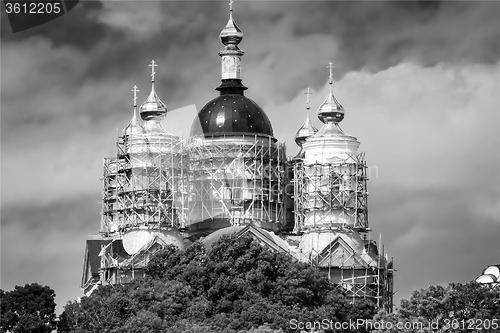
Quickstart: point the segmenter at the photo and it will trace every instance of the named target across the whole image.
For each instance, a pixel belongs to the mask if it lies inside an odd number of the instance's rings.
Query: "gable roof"
[[[211,234],[202,239],[202,243],[204,246],[206,251],[210,251],[215,243],[219,240],[226,235],[231,236],[233,235],[237,238],[241,237],[244,235],[251,235],[255,239],[259,241],[268,247],[276,251],[281,252],[290,253],[291,251],[287,243],[272,232],[267,231],[261,228],[250,225],[245,226],[233,226],[217,230]]]
[[[310,262],[322,267],[333,267],[331,266],[344,267],[363,268],[370,267],[377,267],[380,262],[385,259],[376,254],[366,250],[365,245],[370,244],[360,238],[358,234],[352,233],[347,234],[342,232],[338,232],[330,243],[326,244],[320,252],[315,255],[311,254],[310,258]]]

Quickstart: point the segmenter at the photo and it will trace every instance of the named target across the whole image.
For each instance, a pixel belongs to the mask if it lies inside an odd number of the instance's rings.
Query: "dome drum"
[[[282,207],[282,176],[284,168],[284,148],[271,136],[263,134],[245,133],[238,134],[234,133],[216,133],[210,137],[192,137],[189,145],[191,188],[189,202],[189,229],[196,233],[205,230],[214,230],[231,225],[251,224],[270,230],[277,230],[281,221]]]

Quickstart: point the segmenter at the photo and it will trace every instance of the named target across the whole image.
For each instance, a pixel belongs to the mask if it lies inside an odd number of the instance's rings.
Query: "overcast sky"
[[[358,138],[372,172],[369,184],[369,222],[376,240],[381,232],[386,252],[395,259],[395,300],[408,296],[413,289],[454,281],[465,282],[475,279],[487,265],[500,263],[500,19],[500,2],[426,2],[235,1],[234,19],[245,34],[240,46],[245,52],[242,64],[243,83],[250,88],[245,93],[264,109],[273,123],[276,138],[287,143],[289,157],[298,152],[292,137],[305,118],[305,87],[312,87],[311,105],[314,125],[321,127],[315,113],[327,94],[328,61],[336,65],[334,92],[347,111],[341,128]],[[3,9],[1,27],[1,288],[8,291],[16,285],[37,282],[54,288],[59,311],[66,302],[81,296],[80,283],[86,235],[99,231],[102,157],[114,155],[117,130],[121,131],[132,117],[132,85],[139,85],[139,103],[146,99],[150,88],[150,60],[157,61],[157,92],[171,111],[192,104],[199,109],[218,93],[213,89],[220,83],[219,33],[228,20],[228,2],[123,1],[93,2],[82,1],[69,13],[44,25],[13,34]],[[190,128],[194,112],[177,111],[166,119],[167,128]]]

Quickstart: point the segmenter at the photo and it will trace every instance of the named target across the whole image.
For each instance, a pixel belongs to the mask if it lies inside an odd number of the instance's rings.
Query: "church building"
[[[367,168],[363,153],[357,152],[360,144],[356,137],[345,133],[339,126],[347,112],[333,94],[333,63],[327,65],[329,90],[325,100],[318,108],[317,116],[323,125],[318,129],[312,124],[308,90],[305,110],[306,118],[295,134],[295,141],[301,150],[295,157],[287,157],[284,143],[274,136],[273,126],[264,110],[245,94],[248,88],[242,82],[242,60],[244,53],[239,47],[244,33],[234,22],[231,2],[228,22],[219,35],[224,48],[219,53],[221,60],[221,83],[215,89],[219,94],[203,106],[193,121],[189,138],[183,139],[170,133],[162,126],[162,120],[168,121],[167,108],[155,90],[155,62],[151,61],[151,92],[141,106],[137,105],[137,87],[133,87],[134,100],[132,118],[116,141],[116,156],[103,159],[103,193],[100,232],[87,238],[81,287],[87,296],[100,285],[127,283],[145,274],[144,269],[151,257],[165,246],[172,244],[182,249],[199,239],[207,250],[224,235],[250,235],[272,250],[286,253],[323,271],[333,283],[344,289],[354,302],[358,299],[370,299],[380,308],[392,310],[393,286],[393,264],[371,235],[368,220]]]

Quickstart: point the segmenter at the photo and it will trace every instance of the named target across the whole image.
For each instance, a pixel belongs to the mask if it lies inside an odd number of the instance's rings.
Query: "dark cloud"
[[[377,233],[373,237],[378,239],[378,233],[382,230],[382,240],[385,244],[387,253],[395,258],[395,267],[397,271],[395,281],[395,289],[400,291],[396,294],[396,305],[401,297],[408,298],[413,289],[425,287],[432,284],[445,284],[452,281],[467,283],[480,275],[483,268],[498,261],[500,251],[496,246],[500,225],[500,221],[479,208],[484,205],[494,205],[499,193],[490,193],[490,189],[458,188],[438,188],[418,190],[406,188],[381,186],[371,187],[370,206],[370,225]]]
[[[161,59],[169,56],[170,50],[180,49],[184,50],[176,60],[177,64],[169,69],[170,79],[164,79],[166,89],[175,91],[180,88],[173,81],[179,83],[184,68],[203,57],[209,52],[204,41],[208,38],[217,45],[218,35],[227,18],[227,12],[220,8],[226,3],[216,2],[145,1],[109,2],[104,3],[96,1],[81,1],[73,10],[57,19],[37,27],[13,34],[8,25],[8,19],[2,11],[2,43],[5,48],[12,47],[12,42],[20,42],[36,37],[49,41],[53,48],[68,46],[74,47],[82,52],[88,60],[88,64],[82,64],[75,61],[75,66],[86,66],[84,80],[88,82],[98,82],[107,79],[115,79],[120,80],[146,72],[147,64],[151,59]],[[155,11],[159,6],[160,14],[164,18],[158,25],[158,29],[150,27],[152,31],[137,37],[134,30],[139,30],[141,25],[148,26],[147,16],[140,18],[141,22],[131,22],[128,30],[115,24],[113,14],[117,14],[122,4],[130,5],[133,9],[122,14],[134,18],[133,8]],[[79,86],[83,83],[75,77],[71,85]],[[112,3],[117,3],[118,7],[105,8]],[[216,51],[212,52],[217,60]],[[214,88],[217,84],[214,79]],[[132,25],[137,23],[138,27]]]
[[[350,72],[334,90],[349,114],[341,125],[347,132],[358,136],[369,156],[368,162],[380,166],[380,178],[370,180],[370,221],[376,239],[381,231],[387,252],[396,258],[398,297],[414,288],[458,278],[462,281],[473,279],[476,271],[492,262],[495,251],[489,252],[499,228],[492,219],[498,194],[469,188],[462,183],[474,175],[465,165],[479,162],[483,170],[474,183],[490,189],[497,162],[494,154],[482,154],[497,147],[495,100],[497,66],[454,66],[462,62],[494,63],[500,56],[498,19],[500,3],[444,2],[304,2],[288,1],[265,2],[236,1],[235,19],[246,35],[240,47],[246,51],[243,61],[243,81],[249,88],[248,95],[265,108],[273,122],[277,139],[289,141],[289,154],[294,155],[293,135],[304,119],[304,96],[298,92],[308,85],[315,89],[313,111],[326,96],[327,62],[331,60],[337,64],[336,78]],[[170,110],[190,104],[200,107],[214,95],[220,76],[218,33],[227,21],[227,2],[130,2],[126,1],[82,2],[70,13],[46,25],[13,35],[2,21],[2,195],[2,283],[8,287],[31,278],[55,287],[61,302],[77,298],[85,236],[99,229],[100,158],[114,154],[115,129],[124,127],[132,114],[130,89],[135,83],[141,88],[139,100],[145,100],[150,88],[148,63],[154,58],[161,66],[157,69],[157,91]],[[485,202],[489,203],[489,215],[476,213],[485,209]],[[454,184],[460,184],[455,190],[443,189]],[[405,63],[385,71],[381,70],[400,63]],[[369,72],[351,72],[363,68]],[[411,65],[408,61],[426,66]]]
[[[2,10],[2,43],[7,43],[13,41],[22,41],[34,37],[42,37],[52,42],[55,47],[67,45],[76,47],[86,52],[90,50],[102,40],[120,38],[121,33],[110,28],[104,24],[98,22],[97,18],[99,13],[103,8],[101,1],[79,1],[79,3],[69,12],[56,19],[39,26],[16,33],[12,33],[6,14]]]
[[[123,34],[122,38],[113,40],[113,47],[104,47],[95,51],[92,57],[99,60],[91,63],[87,73],[89,79],[98,79],[104,77],[115,77],[123,75],[125,67],[128,73],[144,73],[145,65],[152,59],[161,59],[167,56],[171,50],[183,49],[182,55],[175,59],[177,64],[169,69],[171,80],[179,82],[182,75],[183,68],[203,57],[208,53],[204,41],[209,37],[216,43],[217,37],[225,20],[226,13],[220,9],[221,2],[191,2],[165,1],[158,4],[164,21],[160,23],[157,31],[153,30],[140,38],[133,38],[133,31]],[[146,10],[159,3],[153,2],[131,2]],[[177,90],[179,86],[165,80],[166,89]]]
[[[463,61],[493,64],[500,58],[500,2],[488,2],[380,1],[327,1],[319,2],[290,1],[252,3],[237,3],[237,21],[246,33],[253,33],[249,28],[275,29],[292,16],[290,32],[295,39],[320,33],[340,42],[339,53],[334,60],[339,64],[338,75],[363,68],[376,72],[410,59],[427,66],[442,62],[458,62]],[[50,40],[55,46],[70,45],[81,49],[92,59],[87,68],[86,80],[101,80],[105,78],[123,78],[125,67],[128,73],[136,73],[143,69],[145,60],[164,58],[173,49],[184,49],[182,57],[178,57],[176,67],[170,69],[170,75],[177,78],[183,78],[182,69],[202,57],[217,52],[217,36],[227,17],[226,2],[210,1],[166,1],[158,2],[147,1],[125,2],[139,9],[146,10],[157,6],[164,19],[158,24],[159,28],[138,38],[133,38],[133,31],[128,32],[114,25],[107,16],[118,10],[114,7],[106,8],[110,2],[82,1],[69,13],[44,25],[15,34],[5,27],[9,20],[3,19],[2,34],[3,42],[24,40],[30,37],[39,36]],[[280,52],[276,49],[254,50],[255,60],[262,59],[271,52]],[[166,88],[175,92],[182,88],[167,81]],[[323,81],[319,79],[311,83],[314,88],[320,87]],[[147,25],[147,16],[140,23]],[[311,56],[313,61],[315,55],[312,49]]]
[[[432,66],[440,62],[458,62],[465,61],[491,64],[497,62],[500,56],[500,3],[491,1],[487,2],[470,2],[396,1],[383,2],[375,1],[358,1],[352,2],[335,1],[306,6],[300,4],[287,4],[287,6],[300,6],[302,14],[299,19],[293,21],[293,30],[295,35],[300,36],[319,33],[326,33],[340,39],[340,54],[336,62],[343,64],[340,73],[366,68],[372,71],[382,70],[408,59],[412,59],[426,66]]]

